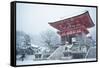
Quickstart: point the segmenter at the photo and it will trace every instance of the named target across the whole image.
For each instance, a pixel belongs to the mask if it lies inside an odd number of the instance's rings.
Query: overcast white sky
[[[91,17],[95,25],[96,23],[96,8],[86,7],[80,7],[70,6],[66,6],[50,5],[43,5],[37,4],[39,5],[35,4],[17,3],[17,12],[16,17],[17,15],[16,19],[17,23],[16,21],[17,25],[16,23],[17,27],[17,30],[23,31],[27,33],[32,35],[36,35],[42,32],[43,31],[47,30],[47,29],[51,30],[50,29],[55,31],[56,33],[56,29],[55,29],[48,24],[48,22],[54,22],[58,20],[64,19],[70,17],[80,14],[86,11],[89,11]],[[92,27],[94,28],[89,29],[90,33],[93,37],[95,40],[96,32],[96,27]]]

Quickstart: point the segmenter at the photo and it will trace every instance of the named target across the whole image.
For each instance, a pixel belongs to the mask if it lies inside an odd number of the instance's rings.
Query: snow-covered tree
[[[41,33],[42,43],[46,46],[51,49],[53,47],[59,46],[57,45],[60,43],[60,39],[58,35],[53,31],[49,30],[47,30]]]
[[[17,31],[16,38],[16,53],[21,55],[22,54],[34,54],[35,51],[34,50],[32,46],[31,45],[31,37],[27,34],[21,31]]]

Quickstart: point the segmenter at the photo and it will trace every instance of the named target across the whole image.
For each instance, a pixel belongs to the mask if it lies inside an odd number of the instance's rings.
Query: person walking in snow
[[[24,62],[25,54],[22,54],[21,58],[22,62],[23,60]]]

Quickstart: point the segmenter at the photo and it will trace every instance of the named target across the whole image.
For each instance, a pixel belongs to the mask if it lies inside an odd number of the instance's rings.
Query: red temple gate
[[[88,11],[84,13],[73,17],[69,18],[54,22],[50,22],[49,24],[53,27],[59,30],[57,33],[61,36],[62,43],[65,44],[66,40],[67,41],[70,43],[72,43],[72,37],[76,36],[78,34],[83,34],[81,33],[87,34],[90,32],[86,29],[89,28],[90,28],[94,26],[94,24],[90,16]]]

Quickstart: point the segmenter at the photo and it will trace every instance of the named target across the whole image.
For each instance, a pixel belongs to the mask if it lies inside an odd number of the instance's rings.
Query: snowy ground
[[[58,63],[71,62],[75,62],[88,61],[95,61],[96,59],[97,58],[94,58],[90,59],[77,59],[65,60],[35,60],[37,61],[31,60],[24,60],[26,61],[17,60],[16,63],[18,65],[25,65],[38,64],[43,64],[54,63]]]
[[[16,63],[18,65],[25,65],[38,64],[45,64],[54,63],[58,63],[71,62],[76,62],[89,61],[95,61],[96,59],[96,48],[91,48],[88,53],[90,54],[87,54],[87,59],[77,59],[63,60],[36,60],[34,55],[27,55],[24,60],[25,61],[17,60]],[[21,55],[18,56],[17,54],[17,58],[21,57]],[[90,60],[90,58],[91,58],[91,59]]]

